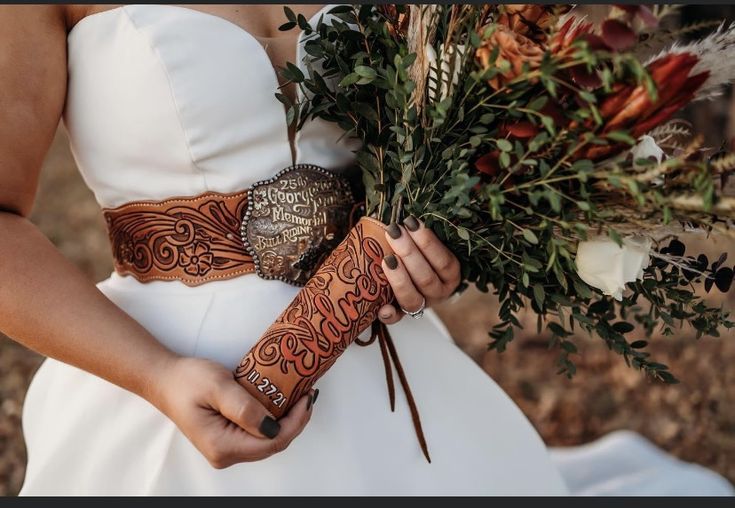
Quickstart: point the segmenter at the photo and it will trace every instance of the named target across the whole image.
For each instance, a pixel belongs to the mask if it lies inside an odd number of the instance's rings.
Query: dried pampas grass
[[[735,23],[728,25],[722,23],[715,31],[703,38],[690,43],[684,44],[675,43],[647,61],[646,65],[668,54],[679,54],[688,53],[697,57],[699,61],[691,71],[690,75],[695,75],[704,72],[710,72],[707,80],[697,92],[695,100],[710,99],[719,95],[723,92],[723,86],[735,81]]]
[[[427,45],[432,45],[436,26],[433,19],[437,11],[437,5],[410,5],[409,10],[409,23],[407,36],[408,52],[417,54],[416,60],[409,70],[409,75],[416,85],[413,96],[418,112],[422,110],[425,94],[429,70],[431,64],[429,56],[425,49]]]

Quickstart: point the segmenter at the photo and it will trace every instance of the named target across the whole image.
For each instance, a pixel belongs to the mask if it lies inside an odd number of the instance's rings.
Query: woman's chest
[[[192,9],[161,5],[131,5],[106,10],[83,18],[68,34],[69,81],[64,119],[70,135],[76,159],[90,186],[106,206],[132,199],[193,195],[206,190],[225,192],[244,189],[256,181],[270,177],[294,161],[315,164],[328,168],[341,166],[353,159],[350,144],[337,127],[321,121],[309,121],[295,136],[292,155],[284,107],[274,95],[280,90],[277,75],[263,47],[247,30],[221,17]],[[303,38],[294,41],[294,62],[303,68]],[[327,7],[308,20],[313,26]]]

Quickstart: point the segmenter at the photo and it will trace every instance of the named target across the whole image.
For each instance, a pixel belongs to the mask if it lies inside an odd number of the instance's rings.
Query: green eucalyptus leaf
[[[539,243],[538,237],[536,235],[532,230],[528,229],[524,229],[523,232],[523,238],[530,243],[535,245]]]
[[[636,144],[636,140],[632,137],[626,132],[622,131],[614,131],[606,134],[607,138],[618,142],[625,143],[632,146]]]
[[[359,74],[355,73],[351,73],[343,77],[341,81],[339,82],[338,86],[341,87],[346,87],[356,83],[361,79]]]
[[[359,65],[354,68],[354,73],[363,78],[370,79],[370,80],[375,79],[377,75],[376,71],[372,68],[367,66]]]
[[[504,139],[496,139],[496,144],[499,149],[504,152],[509,152],[513,150],[513,146],[508,140]]]

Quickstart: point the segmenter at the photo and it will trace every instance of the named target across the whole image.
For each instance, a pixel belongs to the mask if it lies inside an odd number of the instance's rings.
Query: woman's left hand
[[[437,238],[434,233],[413,216],[408,216],[401,225],[394,223],[387,228],[386,237],[395,254],[386,256],[383,260],[382,267],[395,294],[397,305],[386,304],[378,311],[378,317],[383,323],[392,324],[401,320],[405,313],[401,309],[410,312],[415,312],[422,308],[422,303],[427,308],[448,298],[460,284],[460,268],[458,258]]]

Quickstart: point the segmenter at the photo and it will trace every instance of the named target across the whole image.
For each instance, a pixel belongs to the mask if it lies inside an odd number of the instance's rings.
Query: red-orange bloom
[[[500,168],[498,160],[500,154],[500,150],[495,150],[482,156],[475,161],[475,168],[479,171],[490,176],[495,176],[499,174]]]
[[[573,42],[592,33],[593,24],[580,22],[576,18],[572,16],[564,23],[554,35],[549,45],[551,52],[555,54],[559,54],[570,48]]]
[[[540,66],[545,50],[536,42],[511,30],[503,25],[498,25],[490,37],[483,41],[482,45],[476,51],[475,55],[481,67],[486,69],[493,65],[498,66],[502,64],[508,65],[508,69],[492,78],[489,83],[493,88],[498,89],[502,87],[508,82],[522,75],[525,63],[530,71],[536,69]],[[491,63],[490,58],[496,47],[499,52],[495,61]]]
[[[626,96],[623,107],[610,110],[605,104],[618,102],[615,97],[607,99],[601,106],[601,113],[604,119],[608,120],[604,132],[626,128],[631,130],[632,135],[637,136],[641,135],[670,117],[673,112],[671,107],[675,105],[684,105],[692,100],[696,92],[709,76],[708,70],[690,77],[691,71],[698,61],[697,57],[688,53],[666,55],[650,64],[648,69],[658,91],[658,98],[654,103],[643,85],[632,87],[619,91],[617,95]],[[660,115],[665,110],[670,111],[668,115]],[[651,126],[651,119],[656,120]]]
[[[604,41],[597,35],[592,33],[593,24],[581,22],[574,17],[570,17],[555,34],[550,43],[550,51],[558,57],[572,54],[572,44],[578,40],[585,40],[592,50],[610,49]],[[572,80],[577,84],[583,87],[591,89],[599,87],[601,82],[596,71],[587,69],[586,65],[582,64],[569,68],[568,72]]]
[[[627,130],[633,137],[637,138],[664,122],[693,99],[696,92],[709,77],[709,72],[705,71],[694,75],[690,75],[698,60],[697,56],[687,53],[665,55],[650,64],[648,70],[657,88],[658,98],[654,101],[643,85],[617,85],[614,90],[601,104],[599,110],[604,122],[603,134],[618,130]],[[593,159],[598,159],[612,154],[620,150],[619,146],[596,146],[587,151],[586,156]]]
[[[497,23],[505,26],[514,32],[524,36],[539,43],[547,41],[546,31],[556,22],[560,15],[570,10],[572,5],[512,4],[498,6],[500,13],[497,19]]]

